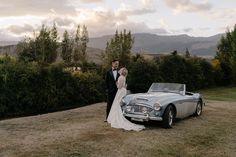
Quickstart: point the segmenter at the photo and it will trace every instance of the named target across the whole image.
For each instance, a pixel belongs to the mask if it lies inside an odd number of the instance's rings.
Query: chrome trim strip
[[[142,115],[132,114],[124,113],[123,111],[123,115],[126,117],[135,118],[142,119],[146,121],[152,120],[161,121],[164,119],[161,117],[151,117],[147,115],[148,116]]]

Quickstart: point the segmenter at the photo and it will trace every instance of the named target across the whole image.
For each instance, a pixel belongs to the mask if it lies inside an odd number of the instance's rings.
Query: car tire
[[[165,128],[172,128],[172,127],[174,120],[174,114],[175,116],[174,111],[174,109],[170,104],[166,109],[163,116],[162,126]]]
[[[194,116],[200,116],[202,113],[202,104],[199,100],[196,107],[196,110],[194,114]]]

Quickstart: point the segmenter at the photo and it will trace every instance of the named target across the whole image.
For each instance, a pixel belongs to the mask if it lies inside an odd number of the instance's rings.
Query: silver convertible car
[[[147,121],[151,120],[156,121],[162,121],[163,128],[171,128],[173,124],[174,118],[183,118],[191,115],[200,116],[202,112],[203,107],[205,104],[203,99],[201,95],[197,93],[186,92],[186,88],[185,84],[171,83],[153,83],[147,93],[129,94],[122,98],[121,104],[123,115],[129,119],[136,121]]]

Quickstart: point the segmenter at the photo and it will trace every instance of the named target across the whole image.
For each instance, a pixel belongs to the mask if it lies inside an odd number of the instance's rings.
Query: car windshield
[[[149,89],[148,92],[169,92],[183,94],[184,96],[185,92],[185,84],[171,83],[153,83]]]

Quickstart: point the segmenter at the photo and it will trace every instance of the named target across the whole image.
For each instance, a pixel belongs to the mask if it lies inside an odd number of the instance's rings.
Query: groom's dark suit
[[[114,100],[115,96],[117,92],[117,88],[116,83],[117,80],[120,75],[119,75],[118,71],[116,71],[117,75],[115,79],[114,77],[113,70],[111,69],[107,71],[106,76],[106,84],[107,98],[107,102],[106,117],[107,118],[111,109],[112,104]]]

